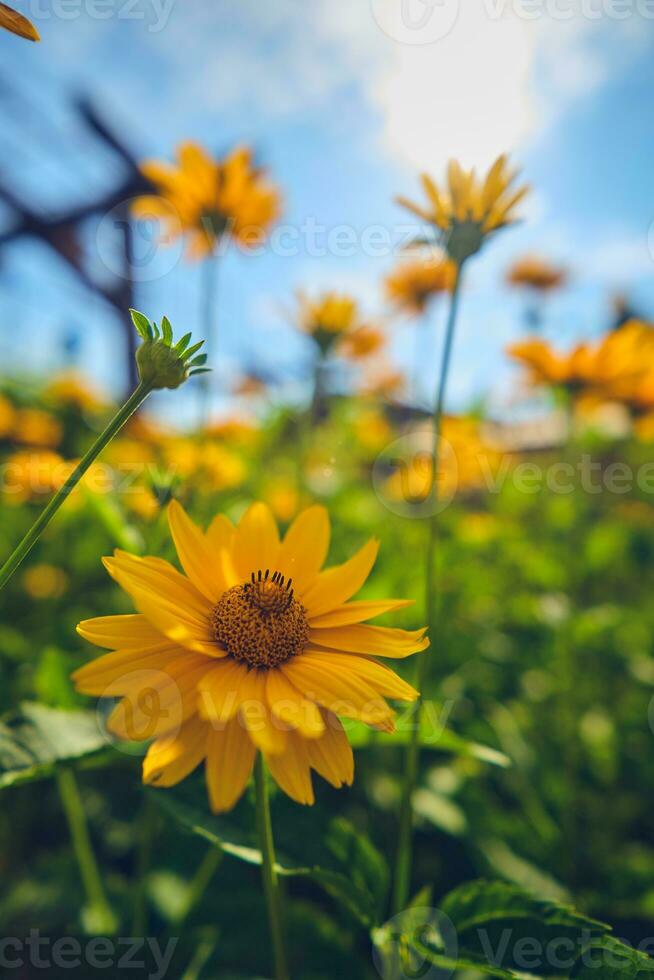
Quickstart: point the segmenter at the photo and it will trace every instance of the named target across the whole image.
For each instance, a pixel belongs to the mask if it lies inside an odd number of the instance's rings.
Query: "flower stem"
[[[85,811],[73,770],[67,766],[56,769],[56,780],[61,801],[65,814],[74,850],[92,917],[92,930],[102,934],[111,934],[115,932],[117,923],[105,894],[99,869],[89,834]]]
[[[0,590],[5,586],[21,563],[31,550],[55,514],[92,464],[102,451],[120,430],[145,399],[152,389],[141,381],[127,400],[118,411],[63,484],[54,495],[11,555],[0,569]]]
[[[220,847],[216,845],[210,845],[195,873],[189,885],[186,898],[174,920],[177,929],[184,923],[203,896],[222,860],[223,853]]]
[[[442,418],[458,308],[462,270],[462,263],[457,266],[457,272],[452,292],[432,418],[432,465],[430,491],[427,501],[429,511],[425,574],[425,592],[426,616],[430,638],[434,637],[438,616],[438,598],[436,566],[438,484],[438,471]],[[417,667],[416,687],[421,693],[416,705],[409,743],[406,749],[404,768],[393,898],[393,906],[396,913],[405,909],[409,896],[412,863],[413,795],[418,775],[420,736],[423,703],[422,690],[427,677],[428,657],[424,655],[418,658]]]
[[[204,262],[204,279],[202,287],[202,318],[206,340],[206,353],[212,355],[214,366],[217,362],[217,320],[216,313],[218,286],[218,254],[212,252]],[[201,378],[201,425],[207,425],[209,421],[211,408],[211,382],[209,374],[203,374]]]
[[[262,753],[257,753],[254,770],[256,801],[257,826],[262,857],[262,875],[274,956],[275,980],[289,980],[283,932],[279,886],[275,863],[275,856],[267,784]]]

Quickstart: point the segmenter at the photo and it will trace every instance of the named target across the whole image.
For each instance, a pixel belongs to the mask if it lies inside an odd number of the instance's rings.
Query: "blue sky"
[[[641,13],[648,5],[592,0],[537,4],[494,0],[441,0],[422,28],[414,26],[428,10],[422,0],[406,0],[413,28],[397,20],[397,0],[274,0],[66,0],[24,0],[21,8],[36,20],[44,40],[36,47],[5,34],[0,37],[0,109],[4,119],[0,141],[1,176],[37,206],[57,210],[93,196],[120,176],[115,162],[86,141],[66,100],[80,92],[89,95],[139,157],[170,156],[177,141],[194,137],[220,153],[241,141],[249,142],[285,193],[284,224],[302,230],[308,219],[329,230],[348,225],[359,242],[352,255],[310,254],[302,231],[294,255],[228,256],[221,262],[219,317],[221,377],[235,373],[244,358],[294,368],[307,349],[285,320],[295,289],[333,288],[354,291],[372,316],[385,313],[380,278],[396,262],[391,249],[377,257],[361,246],[364,229],[380,225],[397,241],[407,217],[393,202],[394,194],[419,195],[417,174],[424,169],[439,177],[449,155],[485,167],[499,151],[510,150],[535,190],[523,208],[524,222],[498,236],[470,268],[456,346],[450,404],[457,408],[486,393],[500,412],[509,403],[513,372],[502,353],[507,342],[521,334],[522,300],[502,287],[502,274],[513,257],[533,250],[574,270],[570,287],[549,303],[547,335],[563,344],[601,332],[610,320],[610,296],[620,289],[645,316],[654,316],[654,123],[650,114],[654,77],[654,21]],[[72,280],[68,272],[41,247],[26,243],[0,255],[1,351],[14,369],[28,360],[44,372],[61,363],[61,339],[72,324],[83,332],[82,365],[108,389],[118,387],[122,362],[116,351],[117,330],[111,314]],[[196,328],[201,274],[173,248],[156,255],[138,289],[138,305],[153,317],[166,313],[180,330]],[[409,363],[414,348],[411,328],[397,325],[391,351],[399,363]],[[96,271],[111,261],[105,236],[93,226],[86,237]],[[436,306],[431,314],[439,336],[444,310]],[[433,366],[425,363],[425,384]]]

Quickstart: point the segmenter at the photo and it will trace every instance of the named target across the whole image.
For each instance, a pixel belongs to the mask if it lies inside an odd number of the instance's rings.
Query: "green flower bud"
[[[130,310],[132,321],[143,342],[135,352],[140,381],[152,390],[166,388],[174,390],[195,374],[206,373],[209,369],[204,367],[207,358],[205,354],[194,356],[203,345],[204,340],[190,347],[191,333],[185,334],[177,343],[173,343],[172,327],[167,317],[163,317],[161,327],[152,322],[143,314],[135,310]]]

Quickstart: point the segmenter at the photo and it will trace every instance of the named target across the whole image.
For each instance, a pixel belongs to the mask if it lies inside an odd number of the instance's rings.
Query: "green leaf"
[[[581,980],[629,980],[642,980],[654,973],[654,959],[610,936],[606,936],[596,943],[592,943],[579,959],[571,973],[571,977]]]
[[[202,366],[206,364],[207,358],[207,354],[204,353],[199,355],[189,362],[188,362],[190,367],[198,367]]]
[[[501,751],[486,745],[465,739],[443,725],[440,721],[435,706],[427,701],[421,717],[420,747],[450,753],[463,757],[474,758],[485,763],[507,768],[512,765],[511,759]],[[354,749],[384,745],[406,745],[410,742],[414,708],[410,709],[398,717],[396,731],[391,734],[376,731],[361,723],[352,721],[346,723],[348,738]]]
[[[24,702],[19,711],[0,722],[0,789],[20,783],[28,782],[49,776],[58,762],[77,760],[107,748],[107,741],[99,726],[95,713],[88,711],[66,711],[31,702]]]
[[[189,372],[189,377],[196,375],[207,373],[211,373],[211,369],[207,368],[198,368],[193,370]]]
[[[379,923],[388,888],[388,870],[385,860],[368,839],[345,820],[321,818],[319,811],[307,813],[280,796],[274,799],[273,821],[277,846],[277,869],[279,874],[289,878],[304,878],[315,882],[368,929]],[[185,784],[170,791],[150,790],[153,799],[176,820],[194,833],[222,848],[225,854],[250,864],[261,864],[261,854],[253,834],[241,828],[255,828],[253,805],[246,799],[238,807],[238,815],[214,815],[209,811],[204,784]]]
[[[183,360],[187,362],[203,345],[205,343],[204,339],[196,344],[191,346],[184,352],[183,356]]]
[[[192,332],[188,332],[188,333],[182,336],[175,346],[175,350],[180,354],[184,352],[190,341],[192,336]]]
[[[484,958],[488,963],[510,970],[546,976],[567,975],[578,957],[593,940],[607,933],[610,927],[577,912],[569,906],[536,898],[518,887],[506,882],[473,881],[458,888],[441,900],[440,909],[453,925],[461,952]]]
[[[172,346],[173,336],[173,332],[171,324],[168,318],[165,315],[162,319],[162,334],[164,342],[169,346]]]
[[[138,311],[130,308],[129,312],[135,328],[143,340],[151,339],[153,335],[152,326],[149,320],[145,315]]]

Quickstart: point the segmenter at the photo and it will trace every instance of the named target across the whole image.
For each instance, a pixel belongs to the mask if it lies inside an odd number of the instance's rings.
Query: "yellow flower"
[[[351,296],[329,291],[312,300],[300,291],[297,295],[298,305],[298,323],[301,330],[314,338],[324,352],[328,351],[339,336],[354,330],[360,325],[360,315],[357,303]]]
[[[535,256],[527,255],[515,261],[507,271],[506,280],[509,285],[516,286],[526,286],[543,293],[551,291],[564,285],[567,279],[567,271],[561,267],[556,267],[545,260]]]
[[[16,411],[12,403],[4,396],[0,395],[0,438],[5,438],[11,434],[14,428],[16,417]]]
[[[6,503],[16,505],[29,500],[41,499],[59,489],[67,476],[65,460],[56,453],[48,451],[22,451],[13,454],[2,464],[3,478],[2,484]]]
[[[62,427],[59,421],[52,415],[40,409],[23,409],[17,412],[12,434],[16,442],[28,445],[48,447],[55,447],[60,443],[62,436]]]
[[[397,197],[398,203],[412,211],[416,215],[436,228],[451,259],[458,264],[479,250],[488,236],[516,220],[513,213],[516,206],[528,192],[529,187],[524,185],[517,189],[510,189],[518,173],[509,169],[507,155],[500,155],[483,179],[479,179],[473,169],[465,171],[456,160],[450,160],[447,172],[447,186],[440,188],[428,174],[421,174],[422,184],[427,197],[427,205],[418,205],[403,197]]]
[[[100,397],[97,391],[80,375],[75,372],[66,372],[52,379],[44,391],[45,397],[56,404],[71,407],[80,411],[97,412],[106,407],[106,401]]]
[[[418,315],[424,312],[430,299],[440,294],[446,293],[452,290],[456,276],[456,265],[445,256],[430,256],[400,262],[396,269],[386,277],[385,286],[387,298],[399,309],[413,315]]]
[[[68,582],[67,576],[63,570],[50,564],[43,563],[34,565],[25,571],[22,577],[22,582],[25,592],[33,599],[57,598],[65,592]]]
[[[386,362],[380,362],[370,369],[362,380],[361,389],[362,394],[375,396],[385,399],[393,399],[399,397],[403,392],[406,382],[405,375],[400,371],[395,369]]]
[[[372,326],[362,325],[344,334],[338,346],[338,354],[352,360],[360,360],[366,358],[382,349],[385,343],[385,337],[382,331]]]
[[[0,27],[1,27],[19,36],[32,41],[40,41],[40,36],[35,26],[24,16],[3,3],[0,3]]]
[[[371,540],[344,564],[321,571],[329,547],[330,527],[326,508],[314,505],[298,515],[281,542],[271,510],[263,503],[252,504],[236,527],[219,514],[205,532],[195,525],[176,501],[167,509],[171,531],[184,574],[160,558],[136,557],[120,551],[104,562],[110,574],[135,602],[137,614],[102,617],[79,623],[78,632],[96,645],[114,650],[73,674],[78,690],[91,695],[122,697],[109,719],[109,728],[117,737],[141,740],[155,738],[144,760],[143,781],[161,786],[174,786],[204,761],[210,803],[215,812],[230,810],[241,796],[250,776],[256,751],[261,750],[276,781],[298,803],[313,804],[312,768],[336,787],[353,782],[353,754],[338,715],[391,731],[394,713],[384,697],[413,701],[418,692],[372,657],[404,658],[429,646],[423,629],[412,632],[363,624],[370,619],[408,604],[406,600],[350,601],[369,576],[379,545]]]
[[[359,444],[366,450],[377,451],[389,443],[393,437],[393,430],[385,415],[373,406],[363,410],[354,421],[352,425],[352,430]]]
[[[266,486],[264,494],[266,500],[277,519],[287,523],[297,512],[300,499],[300,495],[295,482],[285,477],[280,476],[271,480]]]
[[[189,256],[197,260],[212,252],[217,242],[225,235],[246,249],[258,245],[267,229],[279,215],[281,208],[280,194],[276,187],[267,181],[262,170],[253,166],[251,149],[240,146],[222,160],[214,160],[198,143],[186,142],[177,147],[177,165],[156,161],[147,161],[140,166],[143,174],[155,186],[156,194],[139,197],[133,205],[134,214],[141,218],[158,218],[163,224],[169,239],[175,238],[180,232],[187,235]]]
[[[595,344],[579,344],[567,353],[556,353],[545,340],[534,338],[511,345],[508,349],[509,355],[527,367],[532,384],[559,386],[567,390],[572,396],[589,395],[598,400],[619,400],[622,392],[631,389],[636,381],[643,377],[646,367],[654,353],[654,330],[646,324],[634,320],[626,323],[619,329],[607,335]]]

